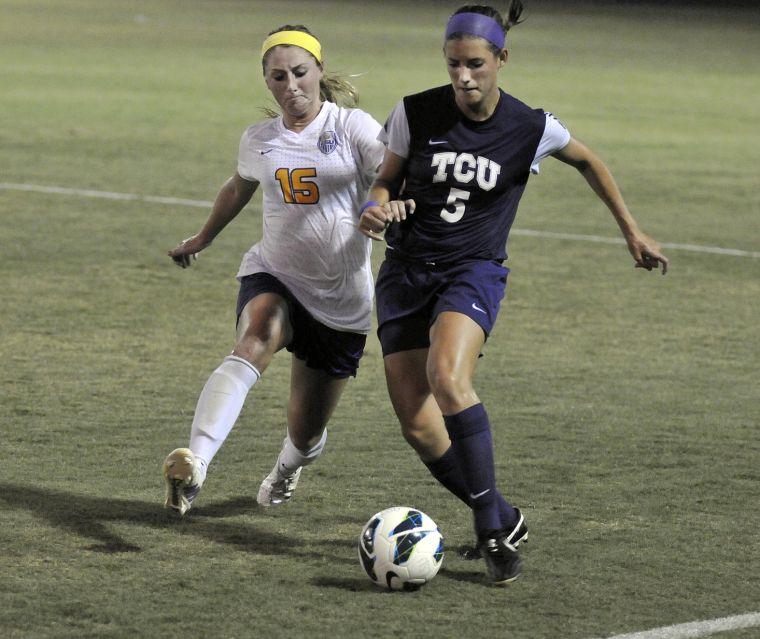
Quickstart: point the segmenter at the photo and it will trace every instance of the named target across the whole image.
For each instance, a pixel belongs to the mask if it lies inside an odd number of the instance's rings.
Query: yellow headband
[[[263,58],[267,51],[276,46],[281,45],[290,45],[297,46],[311,53],[321,65],[322,61],[321,44],[316,38],[309,34],[299,31],[280,31],[269,36],[263,43],[261,54]]]

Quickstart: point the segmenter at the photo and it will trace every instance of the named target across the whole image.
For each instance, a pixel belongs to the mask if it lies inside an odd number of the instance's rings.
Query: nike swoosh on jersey
[[[475,303],[472,303],[472,307],[473,309],[482,313],[486,314],[486,311],[480,307]]]
[[[265,150],[261,150],[259,151],[262,155],[270,153],[270,152],[274,150],[270,148],[270,149]]]
[[[447,144],[450,143],[446,140],[437,140],[429,139],[429,145],[434,145]]]

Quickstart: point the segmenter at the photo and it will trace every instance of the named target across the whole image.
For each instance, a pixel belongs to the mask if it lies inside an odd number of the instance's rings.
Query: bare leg
[[[280,505],[288,502],[298,482],[302,468],[310,464],[317,459],[324,449],[327,434],[326,426],[338,402],[347,383],[347,378],[335,378],[322,371],[307,367],[303,361],[293,356],[291,371],[291,392],[287,412],[288,432],[274,468],[261,484],[257,497],[258,503],[264,506]]]
[[[451,445],[446,431],[441,411],[431,391],[426,374],[428,349],[416,349],[392,353],[384,358],[387,385],[392,404],[400,423],[403,436],[425,463],[441,457]]]
[[[288,434],[298,449],[306,449],[314,445],[320,438],[348,382],[348,378],[335,378],[320,370],[307,367],[303,361],[292,356],[290,397],[287,412]]]

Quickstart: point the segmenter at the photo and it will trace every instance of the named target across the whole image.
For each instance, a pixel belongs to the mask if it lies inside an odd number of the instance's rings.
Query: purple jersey
[[[506,260],[506,242],[546,125],[546,115],[542,109],[535,110],[502,91],[495,111],[489,119],[479,122],[467,119],[456,105],[451,84],[403,98],[403,103],[410,135],[404,187],[399,199],[415,199],[416,211],[403,222],[390,226],[385,236],[389,247],[399,255],[414,260],[448,263],[464,260]]]

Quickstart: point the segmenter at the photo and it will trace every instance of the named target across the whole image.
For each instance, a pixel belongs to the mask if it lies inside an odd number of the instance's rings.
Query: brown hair
[[[349,108],[357,106],[359,99],[358,91],[350,82],[340,75],[331,73],[325,73],[320,81],[320,98],[323,100],[333,102],[341,106]],[[267,35],[271,35],[283,31],[300,31],[308,34],[314,36],[308,28],[303,25],[283,25],[272,31]],[[277,117],[279,114],[267,108],[263,108],[265,112],[272,117]],[[266,64],[267,54],[265,54],[262,60],[262,66],[266,74]],[[322,63],[314,58],[313,54],[309,53],[321,69]],[[292,46],[290,45],[279,45],[282,46]]]
[[[500,24],[506,33],[514,26],[522,22],[520,19],[523,11],[523,5],[521,0],[512,0],[507,13],[507,17],[505,20],[501,13],[493,7],[486,5],[465,5],[456,10],[453,15],[464,13],[477,13],[492,18]],[[490,42],[488,44],[490,50],[498,57],[501,50]],[[457,39],[463,37],[465,34],[457,32],[450,35],[448,39]]]

